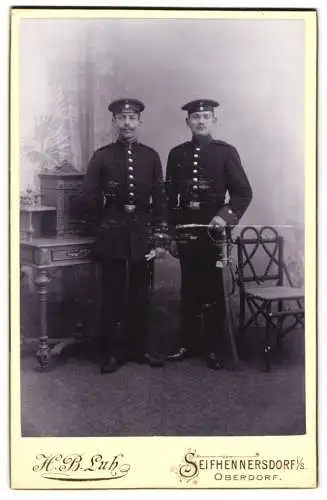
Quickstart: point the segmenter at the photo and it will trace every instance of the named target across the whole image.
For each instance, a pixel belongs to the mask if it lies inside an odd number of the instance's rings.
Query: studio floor
[[[147,436],[176,436],[291,435],[305,433],[305,385],[304,362],[304,335],[302,330],[296,329],[285,338],[283,349],[274,359],[271,372],[265,372],[262,360],[262,330],[249,331],[246,354],[239,370],[234,370],[231,360],[227,360],[226,368],[221,371],[214,371],[207,368],[200,359],[191,359],[180,362],[171,362],[164,367],[154,368],[134,363],[125,364],[114,374],[100,375],[98,362],[89,351],[75,352],[59,361],[51,371],[40,373],[35,356],[22,356],[21,373],[22,407],[22,435],[26,437]]]

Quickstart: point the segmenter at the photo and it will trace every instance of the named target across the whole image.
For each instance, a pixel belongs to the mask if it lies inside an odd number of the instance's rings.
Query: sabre
[[[189,224],[179,224],[175,226],[176,228],[176,229],[193,228],[207,228],[211,227],[211,226],[207,224],[203,224],[191,223]]]
[[[216,239],[209,233],[218,231],[215,227],[208,224],[203,224],[191,223],[189,224],[179,224],[175,226],[176,230],[193,229],[200,229],[202,228],[207,229],[208,235],[213,244],[223,250],[223,254],[217,261],[216,266],[222,269],[223,287],[223,291],[226,314],[227,330],[231,346],[234,362],[236,366],[240,365],[235,339],[231,309],[230,298],[228,292],[228,266],[231,266],[232,261],[230,253],[231,246],[233,242],[231,237],[230,230],[223,228],[219,231],[219,240]]]

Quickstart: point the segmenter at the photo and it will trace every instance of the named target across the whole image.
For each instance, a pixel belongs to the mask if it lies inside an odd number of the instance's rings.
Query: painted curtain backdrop
[[[115,139],[107,106],[110,100],[125,95],[138,97],[146,103],[140,140],[159,151],[164,168],[169,149],[189,137],[181,107],[186,101],[201,97],[217,99],[220,103],[214,136],[236,146],[253,187],[254,199],[241,224],[277,225],[286,242],[285,258],[295,284],[303,285],[304,267],[304,27],[301,21],[256,20],[124,19],[64,19],[60,20],[22,20],[20,35],[21,52],[20,71],[21,191],[30,186],[37,189],[37,174],[41,168],[51,169],[66,159],[83,173],[93,150]]]

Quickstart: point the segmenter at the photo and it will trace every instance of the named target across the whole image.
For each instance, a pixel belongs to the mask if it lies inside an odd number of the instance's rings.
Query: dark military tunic
[[[162,169],[159,156],[152,148],[136,142],[129,145],[122,141],[118,141],[101,148],[95,152],[89,163],[84,181],[83,194],[86,221],[97,238],[94,248],[94,255],[101,259],[116,258],[137,261],[143,260],[149,249],[149,239],[154,229],[159,229],[162,224],[166,222],[166,198],[162,178]]]
[[[158,154],[151,148],[137,142],[128,144],[121,139],[96,151],[90,161],[87,170],[82,191],[84,207],[84,218],[90,232],[96,237],[93,250],[94,258],[102,263],[103,289],[103,355],[125,358],[128,342],[136,343],[141,354],[147,347],[148,336],[146,316],[147,306],[147,267],[145,256],[154,245],[152,236],[154,231],[161,230],[165,223],[167,215],[167,201],[164,189],[161,164]],[[130,349],[136,349],[134,344]]]
[[[252,193],[250,185],[241,163],[237,150],[225,142],[209,138],[201,143],[193,139],[178,146],[171,150],[168,158],[166,178],[166,184],[169,201],[171,223],[208,223],[216,215],[221,216],[228,224],[235,225],[243,214],[251,201]],[[228,205],[224,204],[227,190],[229,192],[230,200]]]
[[[177,224],[208,224],[214,216],[219,215],[230,225],[236,225],[251,201],[252,191],[236,149],[225,142],[213,139],[209,136],[200,141],[193,139],[174,148],[169,153],[166,176],[166,187],[169,203],[169,218],[172,229]],[[218,333],[223,331],[224,317],[224,301],[221,269],[216,267],[219,252],[208,236],[207,230],[198,230],[190,240],[179,244],[179,251],[182,276],[181,297],[181,325],[179,342],[182,346],[197,350],[197,344],[199,340],[199,329],[204,328],[201,335],[200,347],[205,353],[214,352],[220,349]],[[227,191],[229,195],[229,203],[225,203]]]

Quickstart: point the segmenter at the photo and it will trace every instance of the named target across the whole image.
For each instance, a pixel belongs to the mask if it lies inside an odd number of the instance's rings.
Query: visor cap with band
[[[131,98],[125,98],[123,99],[119,99],[114,101],[110,103],[108,107],[109,111],[113,113],[114,115],[120,113],[129,113],[127,112],[140,114],[145,108],[145,106],[143,102],[137,99]]]
[[[186,111],[189,115],[196,112],[211,111],[213,112],[215,108],[219,106],[219,103],[216,101],[208,99],[197,99],[199,100],[194,100],[187,103],[181,108],[182,110]]]

